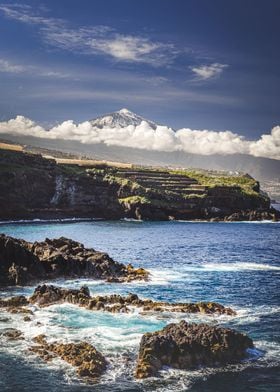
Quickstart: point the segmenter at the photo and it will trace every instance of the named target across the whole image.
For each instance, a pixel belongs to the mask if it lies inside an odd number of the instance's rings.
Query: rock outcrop
[[[246,350],[253,347],[253,342],[248,336],[231,329],[210,326],[206,324],[190,324],[183,320],[178,324],[170,324],[158,332],[144,334],[141,340],[136,370],[135,374],[138,379],[157,376],[159,371],[163,366],[167,366],[178,369],[191,369],[200,366],[214,366],[237,362],[246,357]]]
[[[44,269],[39,260],[38,257],[28,250],[28,244],[26,241],[17,239],[3,235],[0,235],[0,286],[13,285],[24,285],[36,278],[41,278],[44,274]]]
[[[93,346],[87,342],[71,343],[66,344],[57,342],[47,343],[45,335],[39,335],[32,340],[38,344],[30,348],[30,351],[37,354],[45,361],[49,361],[56,357],[59,357],[76,368],[78,376],[94,379],[99,378],[105,371],[107,366],[107,362],[104,356]]]
[[[7,340],[12,340],[10,341],[18,340],[22,340],[24,339],[23,334],[20,330],[13,328],[6,328],[0,332],[0,335],[4,336]]]
[[[133,310],[133,308],[140,308],[144,314],[148,314],[152,312],[169,312],[192,313],[214,314],[218,315],[222,314],[231,315],[236,315],[235,311],[220,304],[214,302],[182,303],[156,302],[148,299],[142,300],[135,294],[130,294],[126,296],[116,295],[116,294],[105,296],[95,296],[91,297],[89,290],[85,285],[80,290],[66,289],[51,285],[43,285],[37,287],[32,295],[29,299],[30,302],[42,306],[47,306],[65,302],[81,306],[91,310],[101,310],[116,313],[127,313]]]
[[[19,313],[27,315],[27,314],[31,315],[33,314],[32,310],[25,306],[29,305],[29,300],[24,296],[14,296],[16,297],[6,298],[1,298],[0,296],[0,308],[5,308],[5,310],[9,312],[14,314]]]
[[[104,279],[115,282],[126,282],[134,280],[148,280],[148,272],[141,268],[136,269],[129,264],[128,266],[117,262],[110,258],[108,254],[85,248],[81,243],[63,237],[51,240],[47,239],[42,242],[37,242],[31,243],[3,235],[0,235],[0,286],[15,285],[25,285],[35,281],[53,279],[57,278],[86,277],[97,279]]]

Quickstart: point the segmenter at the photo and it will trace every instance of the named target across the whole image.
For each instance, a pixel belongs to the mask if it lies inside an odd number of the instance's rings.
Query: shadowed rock
[[[248,336],[231,329],[210,326],[206,324],[190,324],[184,321],[177,324],[171,324],[159,331],[152,333],[147,333],[142,336],[136,370],[135,374],[137,378],[144,378],[157,376],[160,369],[164,366],[180,369],[191,369],[200,366],[212,366],[223,365],[236,362],[246,357],[246,350],[253,347],[253,342]]]
[[[17,285],[23,285],[35,279],[41,278],[44,274],[44,270],[37,256],[36,256],[28,250],[28,243],[23,240],[19,240],[2,234],[0,237],[0,286]]]

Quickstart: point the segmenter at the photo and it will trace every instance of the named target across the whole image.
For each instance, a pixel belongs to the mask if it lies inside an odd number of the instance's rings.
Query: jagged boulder
[[[29,349],[31,351],[39,356],[46,361],[52,360],[53,358],[58,357],[77,368],[77,372],[79,376],[94,379],[100,377],[105,371],[107,366],[107,362],[104,356],[93,346],[86,342],[72,343],[65,344],[57,342],[47,343],[45,335],[39,335],[32,340],[38,344]]]
[[[236,362],[246,357],[246,350],[253,347],[253,342],[249,337],[232,329],[210,326],[206,324],[189,324],[184,320],[177,324],[171,324],[159,331],[144,334],[141,340],[136,370],[135,374],[137,378],[145,378],[159,375],[158,371],[164,366],[180,369],[191,369],[200,366],[213,366]]]
[[[30,303],[35,303],[41,306],[47,306],[59,303],[68,302],[70,303],[84,305],[84,306],[88,305],[90,298],[89,290],[87,287],[83,287],[79,290],[71,289],[65,289],[51,285],[41,285],[43,286],[38,286],[35,290],[33,294],[29,299]]]

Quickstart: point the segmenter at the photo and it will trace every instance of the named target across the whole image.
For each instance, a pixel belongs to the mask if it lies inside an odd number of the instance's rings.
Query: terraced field
[[[159,189],[157,190],[172,192],[176,194],[185,195],[193,194],[202,195],[207,193],[207,187],[200,185],[196,179],[189,177],[185,175],[176,174],[172,174],[168,171],[152,170],[131,170],[119,169],[115,174],[115,176],[125,178],[137,183],[146,188]]]

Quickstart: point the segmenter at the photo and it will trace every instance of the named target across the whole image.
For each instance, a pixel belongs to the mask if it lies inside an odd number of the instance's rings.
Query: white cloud
[[[260,139],[250,144],[250,153],[255,156],[266,157],[274,159],[280,159],[280,126],[276,126],[272,129],[271,134],[268,134],[262,135]]]
[[[152,42],[146,38],[137,37],[131,36],[117,35],[112,38],[100,40],[94,39],[91,42],[92,48],[100,51],[110,55],[115,58],[119,60],[147,62],[148,58],[145,56],[156,52],[159,49],[164,48],[164,44],[156,43]],[[149,62],[152,62],[152,58],[149,58]]]
[[[44,67],[26,64],[22,65],[18,64],[16,64],[6,59],[0,58],[0,73],[6,73],[25,74],[33,76],[39,76],[51,78],[63,78],[70,77],[70,75],[71,74],[58,71]]]
[[[0,72],[15,73],[21,73],[25,71],[25,69],[23,66],[19,65],[13,64],[10,62],[6,60],[2,59],[0,59]]]
[[[154,130],[144,121],[138,126],[128,126],[124,128],[106,128],[100,129],[92,126],[89,121],[77,124],[70,120],[64,122],[48,130],[46,130],[31,120],[22,116],[19,116],[6,122],[0,122],[0,134],[27,135],[43,138],[69,140],[78,141],[82,143],[91,144],[103,143],[108,146],[118,146],[165,152],[182,151],[186,153],[190,153],[206,155],[217,154],[225,155],[238,153],[276,159],[280,160],[280,126],[277,126],[272,129],[271,134],[262,135],[259,140],[255,141],[247,140],[243,137],[230,131],[219,132],[206,130],[193,130],[186,128],[175,131],[165,126],[159,126]]]
[[[212,63],[214,64],[206,65],[202,65],[198,67],[191,67],[191,69],[196,76],[198,80],[206,80],[219,76],[228,65],[224,64],[216,63]]]
[[[33,136],[43,138],[48,136],[45,130],[41,127],[31,120],[23,116],[18,115],[15,119],[10,119],[9,121],[5,122],[0,122],[0,134],[2,133],[6,133],[14,135],[16,135]]]
[[[107,26],[102,26],[70,28],[65,20],[61,19],[51,18],[44,17],[40,15],[35,15],[31,7],[14,4],[0,4],[0,10],[9,18],[30,25],[37,25],[44,41],[49,45],[57,47],[62,49],[85,54],[105,54],[118,61],[147,63],[154,66],[158,66],[169,63],[174,58],[176,51],[174,45],[167,43],[155,42],[145,37],[119,34],[113,29]]]

